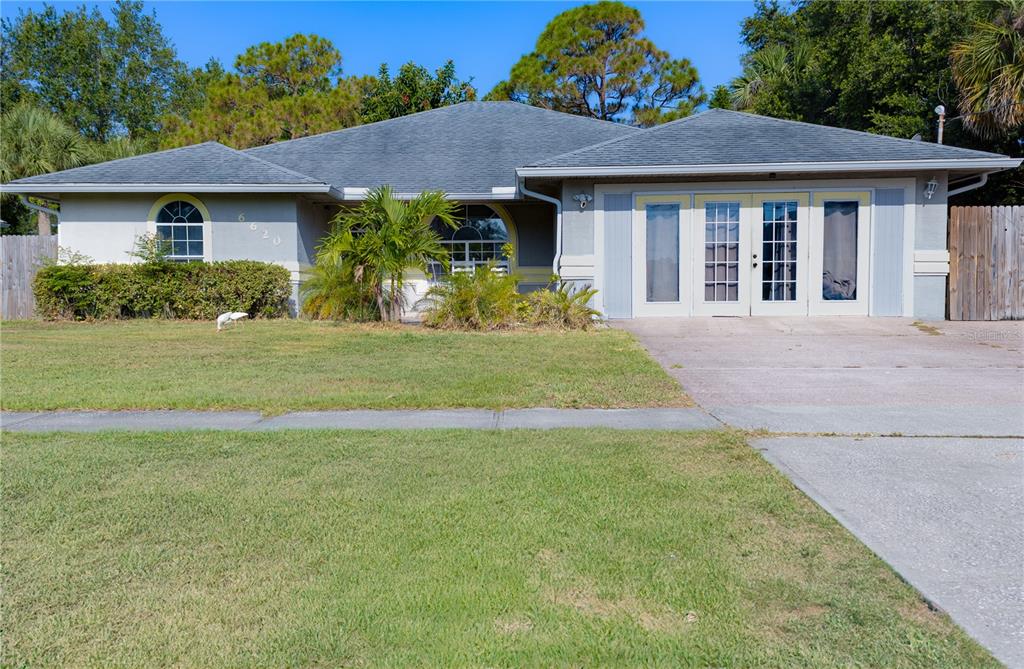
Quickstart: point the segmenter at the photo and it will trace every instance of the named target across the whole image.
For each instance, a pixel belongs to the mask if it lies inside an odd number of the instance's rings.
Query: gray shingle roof
[[[715,109],[624,137],[535,162],[530,167],[574,167],[749,164],[864,161],[887,161],[1002,158],[996,154],[925,142],[901,139],[850,130],[777,119],[727,110]]]
[[[399,192],[418,192],[425,189],[441,189],[453,193],[485,193],[496,187],[516,186],[515,168],[565,152],[608,140],[638,134],[639,130],[629,126],[551,111],[512,102],[467,102],[385,121],[250,149],[248,153],[326,181],[338,188],[359,188],[390,184]]]
[[[114,184],[144,185],[149,184],[199,184],[218,185],[235,184],[260,185],[314,185],[322,182],[305,175],[273,164],[259,158],[214,142],[200,144],[147,154],[11,181],[16,185]]]

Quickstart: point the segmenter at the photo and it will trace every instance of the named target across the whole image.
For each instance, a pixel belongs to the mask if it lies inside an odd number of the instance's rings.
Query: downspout
[[[521,176],[518,180],[519,191],[524,194],[555,205],[556,215],[556,229],[555,252],[552,266],[553,274],[560,275],[560,261],[562,253],[562,203],[560,199],[530,190],[525,187],[525,179]]]
[[[20,195],[19,198],[24,205],[30,209],[42,214],[53,215],[57,220],[59,225],[59,218],[60,214],[59,210],[52,209],[35,204],[30,201],[26,195]],[[49,218],[46,222],[47,229],[45,234],[50,235],[49,226]],[[39,234],[43,234],[41,229]]]
[[[947,198],[953,196],[979,188],[985,185],[988,180],[989,173],[984,173],[980,175],[980,180],[974,183],[947,191]]]

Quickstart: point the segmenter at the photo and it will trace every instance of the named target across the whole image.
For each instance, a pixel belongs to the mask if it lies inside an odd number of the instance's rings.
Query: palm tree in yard
[[[436,262],[448,267],[448,253],[437,233],[430,226],[435,219],[445,225],[456,228],[455,203],[447,200],[442,192],[426,191],[409,201],[398,200],[388,185],[370,191],[358,209],[339,213],[332,222],[333,230],[318,247],[317,264],[332,267],[349,266],[352,280],[361,283],[374,298],[381,320],[398,320],[401,314],[405,274],[412,269],[427,272],[429,263]]]
[[[951,56],[953,77],[960,93],[959,106],[965,126],[979,136],[990,138],[1001,136],[1024,124],[1024,0],[1000,0],[995,3],[992,18],[976,24],[970,35],[963,41],[954,46]]]
[[[0,181],[5,183],[15,179],[77,167],[91,162],[92,148],[87,140],[58,117],[48,111],[26,104],[20,104],[2,114],[0,121]]]

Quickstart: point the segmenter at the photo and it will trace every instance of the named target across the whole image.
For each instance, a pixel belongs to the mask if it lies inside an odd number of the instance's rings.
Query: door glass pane
[[[704,293],[706,302],[738,302],[738,250],[740,202],[707,202],[705,206],[705,245],[710,251],[705,253],[705,289]]]
[[[679,302],[679,226],[679,206],[675,204],[654,204],[646,206],[646,294],[648,302]]]
[[[763,202],[762,275],[762,299],[769,301],[794,301],[796,297],[796,279],[799,270],[797,262],[797,222],[798,203],[795,201]]]
[[[822,298],[826,300],[857,300],[857,262],[858,202],[826,202],[824,206],[823,271]]]

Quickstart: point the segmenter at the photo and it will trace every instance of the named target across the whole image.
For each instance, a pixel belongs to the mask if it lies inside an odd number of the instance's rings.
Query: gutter
[[[980,175],[979,181],[963,186],[951,190],[947,189],[947,198],[982,187],[986,184],[990,173],[987,172]]]
[[[882,171],[918,171],[930,169],[965,169],[978,168],[996,171],[1018,167],[1022,162],[1020,158],[994,157],[990,158],[973,158],[929,160],[811,162],[715,164],[567,167],[547,167],[541,166],[516,168],[517,177],[590,177],[613,176],[675,176],[686,175],[815,172]]]
[[[525,180],[521,175],[518,180],[518,185],[519,191],[528,196],[553,204],[556,209],[556,232],[555,253],[552,265],[553,274],[559,275],[560,263],[562,252],[562,203],[560,199],[530,190],[525,187]]]
[[[57,217],[59,222],[60,211],[32,203],[25,194],[18,197],[25,206],[35,211],[40,212]]]
[[[33,194],[38,193],[172,193],[180,192],[203,193],[331,193],[331,186],[327,184],[191,184],[187,183],[173,184],[152,183],[142,184],[40,183],[11,183],[0,185],[0,192]]]

